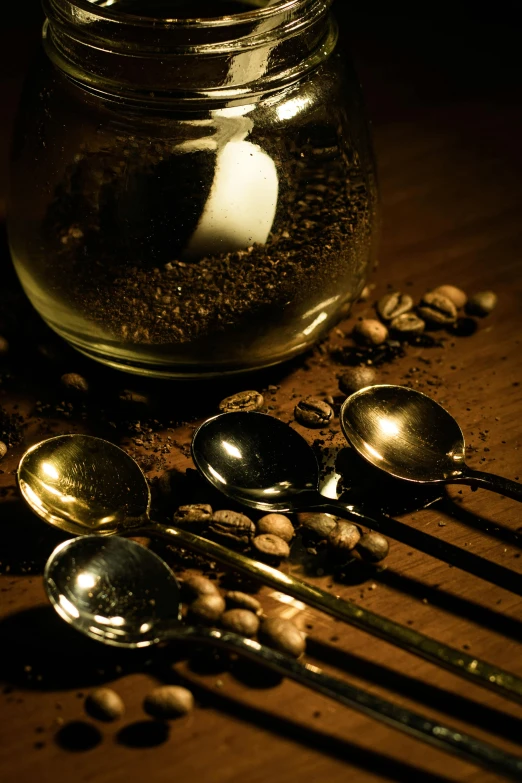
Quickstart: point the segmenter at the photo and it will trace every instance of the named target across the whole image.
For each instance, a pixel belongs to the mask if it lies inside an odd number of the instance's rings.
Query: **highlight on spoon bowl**
[[[465,446],[463,433],[455,420],[442,406],[423,393],[404,387],[392,385],[377,385],[364,388],[349,396],[341,406],[340,421],[344,435],[361,456],[376,467],[398,478],[416,482],[443,482],[452,476],[460,474],[464,466]]]
[[[74,535],[89,533],[108,535],[115,533],[128,517],[137,518],[147,513],[150,505],[150,495],[147,482],[137,463],[121,449],[110,442],[92,436],[73,434],[53,437],[33,446],[25,452],[18,466],[17,479],[21,495],[33,511],[51,525]]]

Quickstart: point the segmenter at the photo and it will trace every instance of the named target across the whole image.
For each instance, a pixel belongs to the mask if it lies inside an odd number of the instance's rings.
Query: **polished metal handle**
[[[405,708],[327,674],[315,666],[301,662],[263,646],[253,640],[244,638],[233,633],[216,629],[193,627],[183,628],[166,626],[161,629],[161,640],[177,640],[186,639],[192,642],[220,647],[262,664],[270,669],[295,681],[344,705],[355,709],[400,731],[470,762],[516,780],[522,780],[522,759],[451,727]]]
[[[482,488],[490,490],[520,502],[522,502],[522,484],[498,475],[474,470],[466,466],[461,474],[447,478],[445,483],[463,483],[478,488]]]
[[[522,703],[522,679],[499,668],[384,617],[318,588],[270,566],[259,562],[211,541],[184,530],[151,522],[143,526],[142,533],[148,535],[156,535],[175,541],[177,545],[199,553],[277,590],[358,628],[423,658],[456,674],[512,700]]]

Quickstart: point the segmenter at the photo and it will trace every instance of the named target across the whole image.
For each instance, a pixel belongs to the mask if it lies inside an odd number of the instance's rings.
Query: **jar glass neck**
[[[122,9],[139,9],[139,2],[133,0],[42,0],[47,19],[44,28],[44,44],[50,59],[69,76],[93,90],[137,100],[161,101],[177,99],[196,101],[213,100],[226,105],[252,100],[297,80],[329,56],[336,42],[337,29],[328,11],[333,0],[243,0],[238,7],[243,8],[256,3],[252,10],[210,18],[171,18],[126,12]],[[230,10],[235,0],[224,2],[213,0],[212,7]],[[206,4],[193,0],[191,5],[196,12]],[[155,6],[177,7],[172,1]],[[150,4],[143,2],[141,7],[150,8]]]

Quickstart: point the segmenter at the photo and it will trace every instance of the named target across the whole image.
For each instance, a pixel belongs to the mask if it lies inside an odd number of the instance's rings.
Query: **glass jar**
[[[270,366],[304,351],[326,332],[362,289],[375,246],[377,201],[373,156],[357,80],[338,44],[338,30],[327,0],[45,0],[44,53],[26,83],[15,134],[8,213],[8,230],[15,267],[29,299],[46,322],[73,346],[90,357],[122,369],[160,377],[214,376]]]

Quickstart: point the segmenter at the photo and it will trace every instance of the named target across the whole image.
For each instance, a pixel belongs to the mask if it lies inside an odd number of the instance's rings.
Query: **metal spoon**
[[[176,641],[209,644],[249,658],[293,680],[408,734],[471,762],[518,780],[522,773],[522,760],[482,741],[408,710],[335,678],[308,664],[301,663],[253,641],[224,630],[182,626],[179,586],[173,573],[163,560],[137,543],[120,538],[101,539],[97,536],[88,536],[66,542],[57,547],[47,562],[44,575],[44,584],[51,604],[64,620],[89,637],[110,645],[129,648],[147,647],[162,641]]]
[[[155,523],[149,519],[150,493],[146,479],[136,462],[122,450],[107,441],[84,435],[63,435],[46,440],[30,448],[22,457],[17,473],[19,487],[23,498],[37,515],[51,525],[74,535],[96,534],[106,536],[115,534],[154,535],[173,540],[180,546],[202,554],[279,591],[424,658],[457,674],[509,698],[522,702],[522,679],[458,650],[383,617],[271,567],[187,531]],[[258,414],[225,414],[229,416],[244,416],[257,418]],[[280,451],[290,459],[291,453],[280,445]],[[259,421],[278,420],[259,414]],[[225,441],[229,450],[232,443]]]
[[[468,484],[472,486],[485,488],[522,502],[522,484],[499,476],[471,469],[465,463],[465,443],[463,433],[455,420],[443,407],[423,393],[404,387],[392,385],[374,385],[361,390],[348,397],[343,404],[340,416],[341,426],[346,437],[358,452],[370,463],[395,477],[418,483]]]

